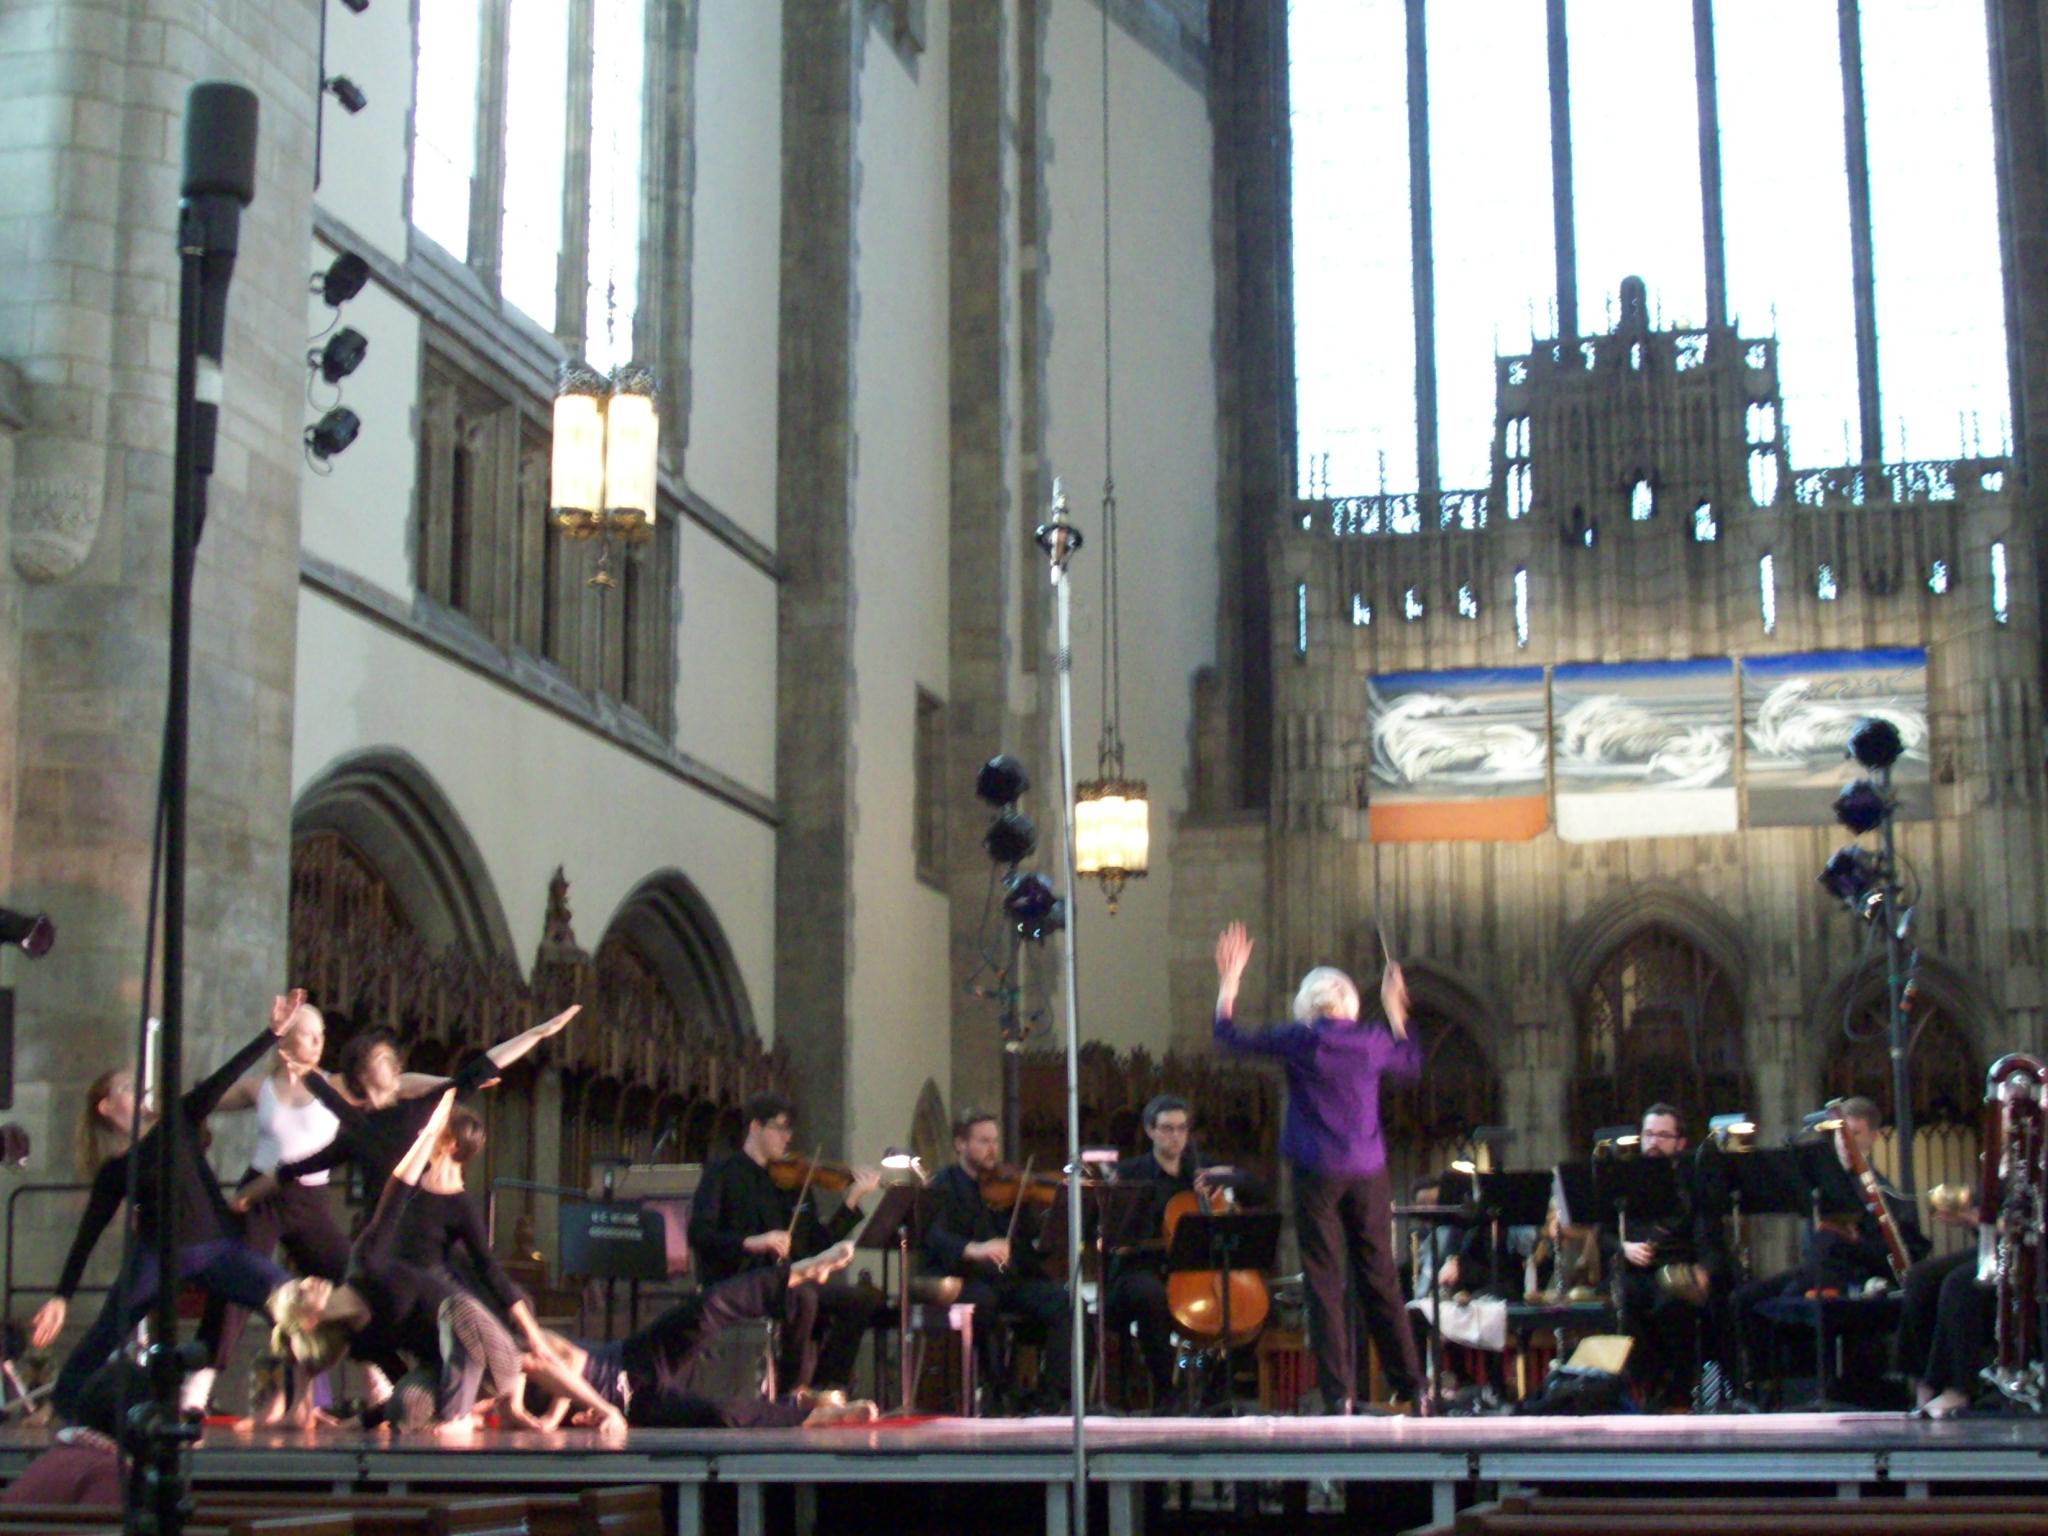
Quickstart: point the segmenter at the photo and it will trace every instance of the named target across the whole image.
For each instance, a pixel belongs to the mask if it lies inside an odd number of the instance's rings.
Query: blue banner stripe
[[[1371,687],[1388,692],[1400,692],[1420,690],[1456,692],[1462,689],[1531,687],[1541,685],[1545,673],[1541,667],[1468,669],[1372,675],[1367,679]]]
[[[1764,677],[1783,677],[1809,673],[1857,670],[1888,670],[1923,668],[1927,662],[1925,648],[1896,648],[1840,652],[1820,652],[1745,658],[1741,662],[1744,673]]]
[[[1733,661],[1728,658],[1610,664],[1561,664],[1552,669],[1553,682],[1566,684],[1658,678],[1732,677]]]

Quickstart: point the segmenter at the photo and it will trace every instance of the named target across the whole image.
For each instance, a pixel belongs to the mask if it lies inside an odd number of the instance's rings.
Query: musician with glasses
[[[1644,1110],[1638,1128],[1638,1150],[1643,1160],[1672,1160],[1680,1210],[1646,1230],[1607,1235],[1605,1242],[1620,1327],[1633,1341],[1627,1372],[1645,1407],[1688,1407],[1698,1359],[1719,1354],[1715,1294],[1726,1295],[1727,1258],[1717,1221],[1699,1199],[1693,1179],[1683,1112],[1672,1104],[1657,1101]]]

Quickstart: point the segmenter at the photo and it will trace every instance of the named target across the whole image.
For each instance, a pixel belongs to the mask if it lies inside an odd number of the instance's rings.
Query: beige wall
[[[935,21],[913,71],[878,28],[868,32],[860,95],[857,237],[858,329],[855,344],[856,481],[854,523],[855,805],[853,950],[846,1116],[849,1156],[870,1157],[907,1135],[918,1091],[927,1074],[945,1082],[950,1069],[947,898],[916,878],[912,828],[915,689],[920,685],[943,697],[947,673],[948,369],[947,29]]]
[[[1216,588],[1216,415],[1209,116],[1204,95],[1114,24],[1110,36],[1115,388],[1113,455],[1118,497],[1126,772],[1149,782],[1153,872],[1128,886],[1113,920],[1092,881],[1079,894],[1080,1013],[1082,1038],[1164,1051],[1173,1035],[1166,962],[1172,882],[1167,819],[1185,806],[1193,672],[1213,659]],[[1093,775],[1101,716],[1102,597],[1103,369],[1100,12],[1091,4],[1055,4],[1048,38],[1051,345],[1047,369],[1047,458],[1089,540],[1075,564],[1074,741],[1076,779]],[[1052,797],[1037,798],[1050,825]]]
[[[294,797],[333,763],[371,747],[399,747],[416,759],[440,787],[483,856],[521,963],[529,963],[541,933],[548,878],[558,863],[567,869],[579,940],[594,948],[616,907],[644,877],[677,868],[697,886],[724,929],[764,1040],[772,1034],[772,828],[711,798],[473,671],[444,660],[309,588],[301,593],[297,718],[292,767]]]

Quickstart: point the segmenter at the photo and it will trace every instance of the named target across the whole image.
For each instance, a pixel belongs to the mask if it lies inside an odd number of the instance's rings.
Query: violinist
[[[702,1283],[708,1287],[749,1270],[797,1261],[821,1253],[860,1226],[862,1200],[880,1186],[879,1171],[846,1169],[831,1179],[805,1178],[806,1167],[789,1178],[794,1105],[774,1092],[749,1097],[741,1109],[746,1128],[740,1149],[707,1165],[692,1202],[688,1235]],[[780,1390],[848,1386],[861,1338],[877,1304],[870,1293],[836,1275],[824,1284],[789,1287],[784,1299],[782,1353],[777,1379]],[[828,1219],[820,1219],[813,1191],[829,1186],[843,1187],[844,1195]]]
[[[1041,1226],[1035,1212],[1017,1208],[1016,1201],[1028,1207],[1033,1190],[1021,1180],[1008,1180],[1011,1209],[997,1209],[983,1190],[997,1184],[1000,1138],[995,1115],[965,1108],[952,1126],[956,1162],[930,1180],[934,1208],[923,1238],[926,1268],[961,1278],[960,1302],[974,1306],[974,1338],[981,1378],[1027,1411],[1060,1412],[1067,1399],[1071,1375],[1068,1295],[1063,1286],[1044,1275],[1031,1241]],[[1015,1392],[1002,1374],[994,1324],[999,1315],[1015,1318],[1039,1345],[1040,1375],[1037,1392],[1028,1399]]]
[[[1861,1292],[1872,1280],[1894,1283],[1887,1239],[1874,1215],[1867,1208],[1852,1219],[1825,1215],[1812,1233],[1803,1262],[1790,1270],[1737,1288],[1731,1301],[1747,1347],[1752,1378],[1771,1346],[1770,1325],[1755,1309],[1760,1303],[1777,1297],[1833,1292],[1846,1297]],[[1851,1154],[1867,1168],[1881,1123],[1881,1112],[1872,1100],[1858,1095],[1841,1101],[1834,1107],[1841,1124],[1836,1149],[1848,1168]],[[1919,1229],[1915,1204],[1879,1176],[1877,1183],[1880,1197],[1909,1260],[1917,1261],[1930,1253],[1932,1245]]]
[[[1173,1403],[1174,1352],[1169,1337],[1173,1323],[1168,1301],[1164,1242],[1155,1242],[1112,1254],[1105,1321],[1120,1338],[1135,1325],[1143,1361],[1151,1379],[1154,1412],[1168,1411]],[[1173,1195],[1189,1190],[1208,1196],[1239,1182],[1238,1170],[1226,1167],[1202,1167],[1191,1139],[1191,1110],[1184,1098],[1160,1093],[1146,1104],[1141,1118],[1152,1150],[1117,1164],[1116,1182],[1150,1184],[1155,1195],[1144,1227],[1156,1236],[1162,1229],[1167,1204]]]

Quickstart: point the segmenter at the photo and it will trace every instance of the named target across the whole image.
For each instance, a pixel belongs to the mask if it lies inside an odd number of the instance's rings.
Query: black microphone
[[[179,251],[198,266],[197,366],[193,388],[197,411],[194,465],[201,476],[213,469],[215,428],[222,389],[220,366],[224,352],[227,294],[238,246],[240,213],[254,197],[258,104],[256,94],[243,84],[218,80],[197,82],[187,94]]]

